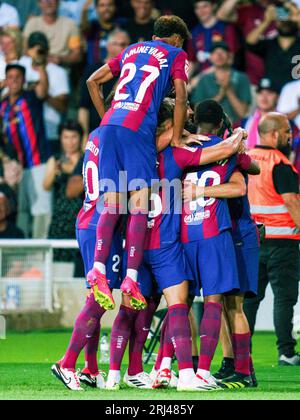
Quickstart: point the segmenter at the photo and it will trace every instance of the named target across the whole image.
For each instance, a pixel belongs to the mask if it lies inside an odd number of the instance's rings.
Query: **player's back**
[[[187,55],[183,50],[170,45],[162,41],[157,40],[134,44],[125,49],[119,56],[109,62],[110,67],[112,72],[115,76],[120,75],[120,77],[111,107],[105,115],[102,121],[101,125],[116,125],[125,127],[134,131],[138,131],[144,135],[151,135],[154,142],[154,136],[157,125],[157,115],[162,101],[172,87],[172,80],[176,78],[180,78],[187,82],[188,81],[187,70]]]
[[[245,246],[250,248],[258,246],[258,233],[257,229],[256,224],[253,219],[251,213],[249,200],[247,194],[245,196],[233,199],[228,200],[229,209],[232,221],[233,231],[233,238],[235,243],[241,243]],[[244,174],[246,184],[248,185],[248,175]]]
[[[219,199],[204,197],[203,197],[184,206],[182,217],[181,230],[181,238],[184,243],[215,237],[224,231],[232,228],[232,224],[227,201],[226,199]],[[203,187],[208,186],[214,186],[223,184],[229,181],[237,165],[237,157],[234,156],[226,160],[199,167],[186,173],[184,179]],[[223,140],[216,136],[209,136],[212,140],[206,143],[204,147],[209,147],[218,144]]]
[[[146,249],[158,249],[167,246],[180,240],[180,224],[182,208],[182,176],[186,168],[194,166],[200,162],[201,153],[200,149],[185,147],[187,148],[174,148],[170,146],[158,155],[158,173],[160,180],[160,191],[152,191],[152,197],[153,209],[149,215],[148,229],[146,243]]]
[[[83,177],[85,196],[83,206],[77,218],[77,229],[95,229],[97,225],[103,206],[103,200],[101,200],[100,189],[99,162],[100,133],[99,127],[90,134],[86,147],[83,166]]]

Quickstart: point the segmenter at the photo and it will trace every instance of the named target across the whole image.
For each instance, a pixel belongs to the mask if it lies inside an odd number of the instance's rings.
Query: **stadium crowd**
[[[1,152],[2,181],[17,194],[18,207],[17,224],[26,237],[41,238],[74,238],[74,230],[55,229],[62,212],[75,220],[83,190],[80,184],[81,149],[83,150],[89,133],[100,124],[99,117],[90,99],[86,85],[87,78],[98,68],[120,52],[131,43],[151,39],[155,19],[162,14],[177,14],[186,19],[192,36],[186,47],[191,64],[189,90],[192,105],[211,97],[220,103],[234,124],[246,127],[249,133],[248,147],[252,148],[259,142],[257,128],[259,120],[265,113],[276,110],[287,114],[293,125],[293,152],[291,158],[300,170],[300,71],[299,67],[300,57],[299,37],[300,11],[296,4],[288,2],[289,21],[281,15],[280,1],[239,1],[235,0],[217,1],[188,1],[182,2],[143,0],[76,0],[36,0],[21,2],[10,0],[1,3],[0,14],[0,26]],[[50,173],[65,177],[65,187],[60,189],[59,198],[54,184],[49,185],[45,178]],[[17,108],[13,104],[22,98],[26,101],[26,109],[21,110],[24,126],[18,121]],[[105,88],[104,97],[108,96],[117,81],[113,80]],[[76,133],[80,135],[81,147],[71,142]],[[25,70],[22,76],[14,64],[20,64]],[[57,200],[64,202],[57,213]],[[64,136],[70,136],[69,145]],[[12,231],[7,231],[6,236],[13,235]]]
[[[118,55],[130,44],[152,39],[155,20],[163,14],[175,14],[182,17],[188,25],[191,35],[185,46],[190,61],[188,90],[192,107],[210,98],[220,104],[235,127],[244,127],[248,133],[246,146],[249,151],[260,145],[264,148],[278,148],[272,136],[275,131],[282,132],[286,155],[300,172],[300,2],[227,0],[223,1],[193,0],[176,2],[168,0],[42,0],[26,2],[26,7],[18,1],[0,1],[0,60],[1,182],[0,194],[3,220],[0,225],[0,237],[11,238],[21,237],[67,239],[75,238],[74,224],[82,203],[83,193],[82,172],[83,154],[89,133],[99,126],[100,120],[86,86],[86,81],[93,72]],[[298,246],[286,239],[277,239],[262,250],[266,270],[258,297],[249,304],[247,309],[253,330],[259,302],[263,299],[267,284],[271,282],[276,300],[275,318],[280,356],[287,357],[280,362],[294,365],[300,363],[300,358],[295,352],[295,341],[291,339],[290,325],[298,292]],[[275,171],[271,178],[277,194],[283,196],[291,216],[284,214],[288,221],[291,217],[299,229],[299,207],[288,194],[299,194],[298,182],[286,159],[284,163],[274,160]],[[284,269],[290,270],[291,283],[284,290],[278,279],[283,276]],[[117,81],[116,77],[104,86],[104,97],[108,98]],[[277,267],[279,262],[289,261],[293,250],[297,264]],[[283,119],[267,118],[267,113],[278,111],[288,117]],[[54,257],[63,261],[75,258],[69,253],[61,252]],[[251,189],[259,187],[253,182],[249,186],[249,195],[255,195]],[[258,215],[263,213],[262,206],[256,205]],[[293,133],[289,147],[290,125]],[[266,266],[273,263],[272,270]]]

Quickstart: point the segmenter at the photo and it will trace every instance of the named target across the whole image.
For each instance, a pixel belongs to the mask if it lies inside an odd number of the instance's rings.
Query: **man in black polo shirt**
[[[298,24],[295,16],[299,16],[297,7],[293,6],[290,10],[290,20],[279,20],[277,14],[277,10],[275,6],[269,6],[266,11],[263,22],[250,32],[247,38],[247,46],[250,51],[262,57],[265,63],[265,76],[271,80],[279,92],[280,92],[284,85],[293,80],[293,69],[295,65],[293,58],[300,54],[300,39],[298,35]],[[263,34],[274,20],[276,23],[279,35],[273,39],[261,40]]]
[[[300,213],[299,184],[297,171],[284,154],[292,137],[290,124],[286,116],[278,113],[269,113],[261,119],[259,126],[260,145],[250,151],[250,156],[260,164],[261,174],[256,177],[250,177],[249,184],[249,198],[252,214],[256,222],[263,223],[266,229],[266,239],[261,248],[260,257],[259,292],[257,298],[245,300],[245,312],[249,322],[252,333],[254,332],[256,317],[260,302],[264,299],[267,286],[270,282],[274,295],[274,322],[278,343],[279,365],[300,366],[300,356],[296,352],[296,342],[293,337],[293,327],[294,307],[297,303],[299,291],[299,251],[300,229]]]

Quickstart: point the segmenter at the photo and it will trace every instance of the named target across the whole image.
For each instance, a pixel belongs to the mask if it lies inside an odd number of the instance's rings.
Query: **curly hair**
[[[173,15],[169,16],[163,16],[158,19],[155,23],[154,28],[154,35],[160,38],[169,38],[175,35],[179,35],[184,41],[190,38],[190,34],[188,28],[186,24],[180,17]]]

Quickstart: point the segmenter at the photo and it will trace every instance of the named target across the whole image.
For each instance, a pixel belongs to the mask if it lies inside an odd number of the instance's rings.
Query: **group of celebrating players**
[[[123,381],[130,387],[145,389],[176,387],[178,391],[210,391],[257,386],[250,353],[251,334],[243,309],[244,295],[257,294],[258,280],[259,241],[257,227],[251,217],[247,193],[247,176],[259,174],[259,168],[244,151],[243,142],[247,135],[244,130],[238,129],[228,134],[225,141],[225,116],[222,107],[212,99],[197,105],[191,124],[192,111],[187,107],[188,60],[182,47],[189,34],[187,26],[178,16],[163,16],[156,21],[152,41],[132,45],[91,76],[87,83],[93,103],[102,119],[101,126],[90,135],[86,149],[83,171],[85,190],[85,201],[77,220],[77,238],[85,265],[88,293],[86,304],[77,318],[70,344],[64,357],[51,368],[53,373],[68,389],[82,391],[81,383],[102,389],[120,390],[122,361],[129,342],[129,366]],[[110,349],[110,368],[107,381],[99,370],[97,358],[102,317],[106,311],[115,309],[112,289],[122,289],[122,303],[112,329]],[[151,375],[144,372],[142,354],[154,315],[163,294],[169,308],[162,327],[159,354]],[[201,289],[204,299],[204,312],[200,327],[201,348],[197,366],[192,355],[192,334],[189,314],[195,297],[200,295]],[[224,348],[230,347],[235,360],[232,369],[221,369],[216,376],[211,374],[211,365],[220,337]],[[101,86],[118,75],[119,79],[110,107],[106,112]],[[82,371],[76,373],[76,361],[84,348],[86,365]],[[179,377],[172,370],[174,355],[178,361]],[[174,89],[174,99],[166,96]],[[121,246],[126,235],[125,249]]]

